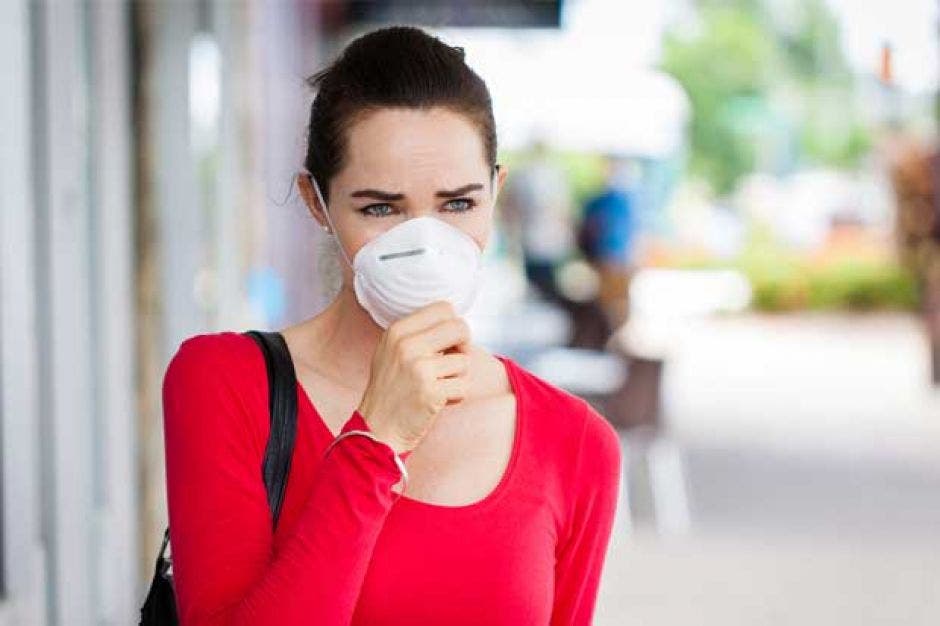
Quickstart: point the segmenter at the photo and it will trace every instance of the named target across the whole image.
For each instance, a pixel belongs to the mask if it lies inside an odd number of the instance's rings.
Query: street
[[[812,313],[788,316],[749,315],[712,318],[689,327],[666,366],[664,385],[664,436],[646,456],[640,436],[624,436],[625,464],[632,474],[625,486],[602,582],[595,623],[602,626],[644,624],[801,625],[940,624],[940,392],[928,389],[926,350],[916,318],[902,314],[863,316]]]

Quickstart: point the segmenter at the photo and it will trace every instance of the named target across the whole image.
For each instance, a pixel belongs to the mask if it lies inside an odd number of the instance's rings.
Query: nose
[[[428,217],[436,217],[435,207],[433,203],[420,202],[420,204],[409,211],[408,216],[409,218]]]

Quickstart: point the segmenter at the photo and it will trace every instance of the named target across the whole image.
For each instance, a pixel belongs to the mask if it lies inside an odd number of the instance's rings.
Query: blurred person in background
[[[547,140],[541,135],[533,139],[529,158],[523,163],[514,167],[514,172],[507,185],[501,207],[508,234],[518,247],[522,258],[526,278],[544,299],[569,309],[571,303],[560,291],[557,278],[557,270],[574,253],[574,230],[572,193],[567,171],[551,159]]]
[[[545,135],[537,135],[532,142],[528,160],[514,167],[513,176],[508,179],[501,206],[503,219],[510,239],[516,246],[521,257],[527,281],[545,301],[561,307],[571,319],[571,330],[567,342],[568,347],[601,349],[613,331],[597,300],[596,276],[589,266],[577,258],[573,192],[568,171],[551,158],[550,148]]]
[[[635,178],[632,160],[608,153],[603,160],[603,186],[586,200],[578,233],[578,247],[598,274],[599,284],[597,299],[606,314],[611,328],[615,331],[625,323],[629,310],[628,296],[630,279],[635,272],[634,259],[634,205],[633,186]]]

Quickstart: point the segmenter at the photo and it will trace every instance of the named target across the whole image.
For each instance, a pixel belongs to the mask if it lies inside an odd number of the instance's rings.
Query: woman
[[[524,625],[590,624],[615,510],[621,462],[618,433],[583,401],[537,378],[507,357],[496,356],[473,344],[462,314],[477,275],[458,265],[449,265],[457,300],[434,301],[402,314],[383,288],[398,289],[404,298],[428,285],[392,279],[384,286],[358,253],[402,238],[434,236],[477,257],[487,243],[493,221],[493,201],[507,174],[495,164],[496,142],[489,94],[482,80],[465,65],[462,52],[412,27],[389,27],[361,36],[331,65],[310,80],[318,92],[311,110],[308,153],[298,185],[312,215],[335,239],[344,262],[342,290],[322,313],[282,331],[298,373],[298,431],[281,518],[273,534],[260,467],[268,434],[267,383],[264,360],[254,340],[235,331],[203,334],[185,339],[168,366],[163,384],[168,503],[175,584],[181,622],[187,626],[215,624]],[[419,273],[440,271],[429,254],[408,260]],[[373,436],[345,435],[357,429]]]

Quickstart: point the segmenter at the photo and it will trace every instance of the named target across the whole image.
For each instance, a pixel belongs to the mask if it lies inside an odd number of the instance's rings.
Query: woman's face
[[[421,216],[433,216],[463,230],[483,249],[490,236],[493,220],[493,191],[491,187],[491,171],[486,162],[483,141],[477,128],[464,116],[444,108],[438,107],[424,110],[405,108],[385,108],[369,113],[354,123],[348,131],[346,166],[330,182],[329,195],[330,218],[342,245],[351,260],[363,245],[404,220]],[[329,226],[308,176],[300,176],[299,181],[301,192],[312,214],[322,226]],[[501,165],[497,178],[497,189],[501,188],[507,174]],[[352,271],[344,264],[344,277],[348,281]]]

